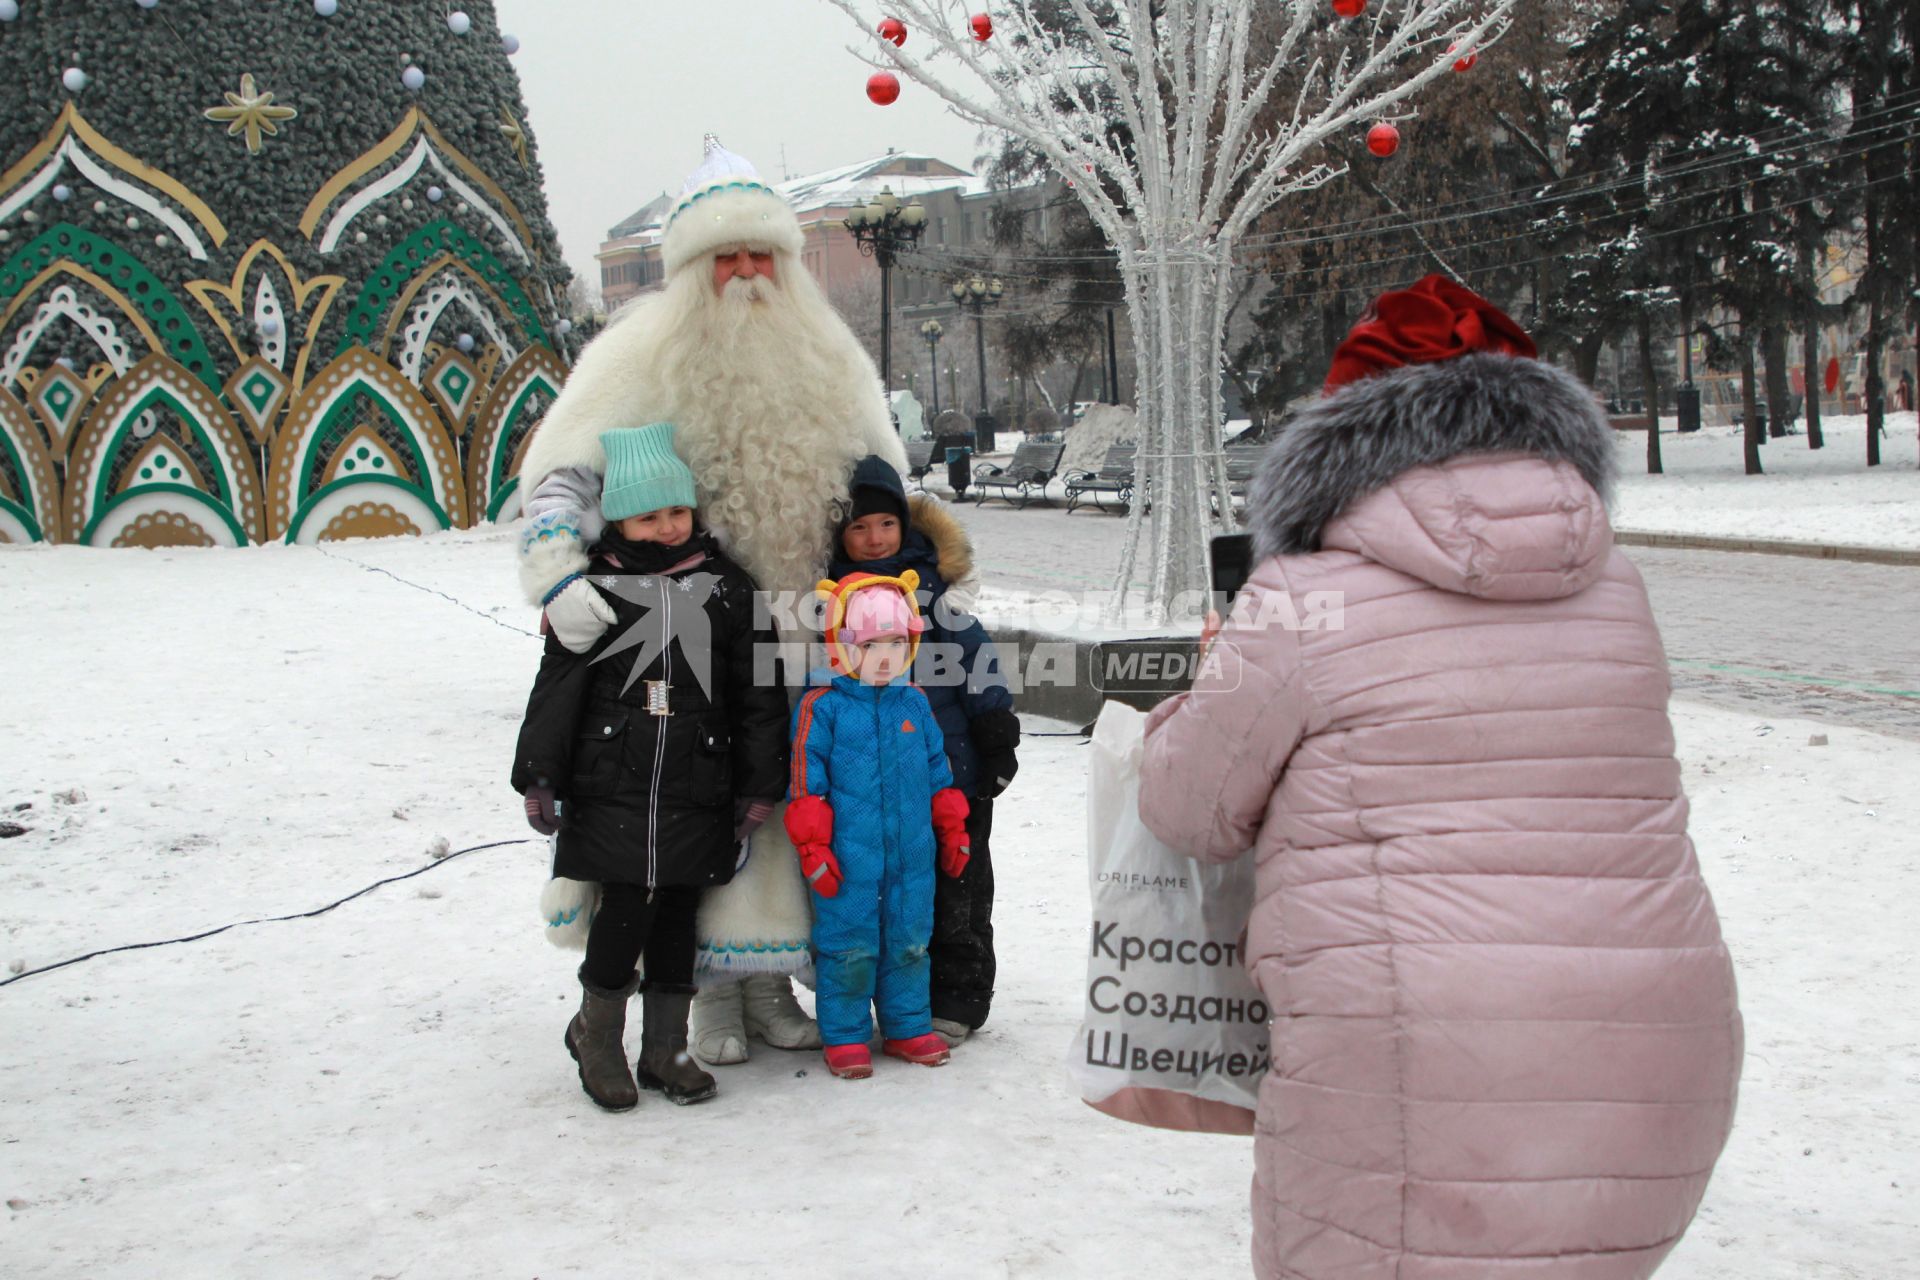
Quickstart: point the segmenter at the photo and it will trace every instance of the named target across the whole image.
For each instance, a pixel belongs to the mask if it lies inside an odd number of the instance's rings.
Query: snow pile
[[[1137,443],[1138,425],[1132,406],[1103,404],[1092,407],[1066,433],[1061,472],[1080,470],[1097,471],[1105,460],[1108,449],[1116,445]]]

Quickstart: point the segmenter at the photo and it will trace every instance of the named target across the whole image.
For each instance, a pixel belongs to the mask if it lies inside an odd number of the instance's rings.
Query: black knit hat
[[[900,520],[903,530],[911,526],[904,485],[895,469],[880,455],[868,455],[857,463],[849,484],[851,507],[846,524],[868,515],[881,513],[894,515]]]

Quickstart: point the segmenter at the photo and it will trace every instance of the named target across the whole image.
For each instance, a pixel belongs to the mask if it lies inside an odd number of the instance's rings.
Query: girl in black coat
[[[549,633],[518,741],[512,780],[536,829],[556,836],[553,875],[600,883],[601,893],[580,972],[584,1000],[565,1037],[589,1096],[612,1111],[634,1106],[639,1095],[622,1046],[626,1001],[636,988],[635,966],[645,955],[644,1027],[637,1083],[684,1104],[714,1096],[714,1081],[684,1053],[695,951],[694,923],[701,889],[731,880],[750,827],[768,814],[786,787],[788,701],[773,673],[774,631],[755,617],[755,584],[694,521],[692,476],[671,452],[671,428],[662,424],[603,435],[609,463],[602,506],[609,524],[591,554],[588,578],[616,615],[604,638],[585,654],[574,654]]]

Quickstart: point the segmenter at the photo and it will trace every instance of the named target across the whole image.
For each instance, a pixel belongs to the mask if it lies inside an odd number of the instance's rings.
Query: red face
[[[714,260],[714,286],[716,294],[722,292],[730,279],[750,279],[763,276],[770,280],[774,278],[773,254],[741,249],[735,252],[716,254]]]

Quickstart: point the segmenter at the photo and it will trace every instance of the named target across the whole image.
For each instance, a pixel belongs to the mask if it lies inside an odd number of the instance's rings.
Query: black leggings
[[[644,886],[610,883],[601,885],[601,903],[591,925],[582,972],[585,981],[602,989],[617,990],[630,981],[644,952],[647,983],[654,989],[691,989],[695,952],[695,920],[701,889],[687,885],[649,889]]]

